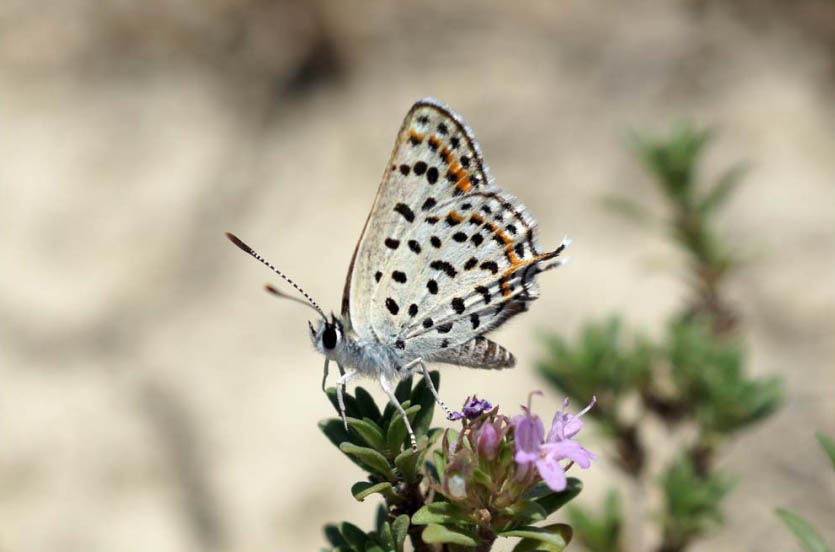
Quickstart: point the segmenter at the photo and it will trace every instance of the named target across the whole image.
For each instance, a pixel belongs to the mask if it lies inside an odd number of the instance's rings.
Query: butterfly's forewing
[[[378,340],[410,355],[432,360],[441,350],[462,345],[501,324],[539,294],[533,279],[538,270],[538,264],[555,256],[559,251],[542,254],[537,247],[535,222],[520,202],[490,183],[478,146],[461,119],[446,107],[429,99],[416,103],[406,117],[353,260],[342,308],[359,337]]]

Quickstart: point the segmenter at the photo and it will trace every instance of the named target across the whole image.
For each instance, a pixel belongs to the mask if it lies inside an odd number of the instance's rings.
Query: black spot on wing
[[[424,202],[421,207],[421,210],[426,211],[427,211],[431,209],[435,206],[437,202],[434,198],[430,197],[428,197]]]
[[[472,241],[474,245],[478,246],[482,243],[484,239],[482,235],[478,233],[476,233],[471,236],[471,241]]]
[[[374,276],[376,282],[379,282],[382,276],[382,272],[381,271],[377,271]]]
[[[406,275],[404,272],[396,270],[392,272],[392,279],[397,282],[400,283],[406,283],[407,279]]]
[[[453,235],[453,239],[457,242],[461,243],[466,241],[468,237],[464,232],[458,232]]]
[[[438,293],[438,286],[437,282],[433,279],[429,279],[427,283],[427,288],[429,292],[429,293],[434,295]]]
[[[420,161],[416,162],[413,168],[415,174],[419,176],[423,175],[426,172],[427,168],[427,164],[423,161]]]
[[[436,260],[430,263],[430,268],[442,271],[451,278],[453,278],[456,276],[457,272],[453,266],[449,262],[440,260]]]
[[[395,250],[399,247],[400,241],[392,238],[386,238],[384,242],[386,246],[387,247],[393,250]]]
[[[387,308],[392,315],[396,315],[399,311],[399,307],[395,300],[390,297],[386,299],[385,304]]]
[[[437,328],[438,333],[443,334],[449,333],[451,330],[453,325],[451,322],[447,322],[447,323],[437,326],[436,330]]]
[[[485,270],[489,270],[492,274],[496,274],[498,271],[498,266],[496,262],[492,261],[486,261],[482,263],[481,262],[480,268],[484,269]]]
[[[426,177],[429,184],[434,184],[437,182],[439,174],[437,167],[430,167],[426,173]]]
[[[470,270],[474,267],[475,267],[478,262],[478,260],[474,257],[472,257],[465,263],[464,268],[466,270]]]
[[[414,221],[415,216],[413,212],[405,203],[399,203],[395,206],[394,211],[400,214],[410,223]]]
[[[409,166],[405,164],[401,164],[399,168],[400,172],[405,176],[408,176],[411,170]]]
[[[452,299],[451,305],[454,311],[458,314],[464,313],[465,308],[464,299],[457,297]]]
[[[430,243],[436,248],[440,248],[442,245],[441,239],[436,236],[432,236],[430,239]]]
[[[409,240],[408,242],[408,246],[410,250],[417,254],[421,253],[421,248],[419,244],[416,240]]]
[[[424,328],[428,329],[432,327],[434,323],[432,319],[431,318],[427,318],[423,320],[422,325]]]
[[[479,317],[477,313],[472,313],[470,317],[470,320],[472,325],[472,329],[476,329],[480,326],[480,321]]]
[[[490,293],[487,287],[483,286],[477,286],[473,289],[478,293],[481,294],[484,300],[485,304],[489,304],[491,299]]]
[[[418,306],[414,303],[409,306],[408,312],[410,316],[410,317],[414,317],[418,312]]]

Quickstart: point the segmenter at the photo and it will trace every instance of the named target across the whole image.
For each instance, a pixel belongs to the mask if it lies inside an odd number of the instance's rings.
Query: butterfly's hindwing
[[[424,360],[477,368],[494,369],[512,368],[515,364],[515,357],[506,349],[488,338],[481,336],[476,337],[458,346],[439,350],[429,356]]]
[[[360,336],[390,344],[411,356],[431,357],[433,351],[455,348],[498,326],[539,295],[533,276],[542,269],[538,265],[556,256],[560,250],[540,254],[536,241],[536,223],[519,201],[492,185],[473,135],[458,117],[447,108],[431,101],[419,101],[406,117],[353,261],[344,302],[351,324]]]

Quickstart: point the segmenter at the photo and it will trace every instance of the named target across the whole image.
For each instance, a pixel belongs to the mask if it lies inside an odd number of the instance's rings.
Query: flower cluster
[[[568,399],[554,416],[550,430],[546,436],[542,419],[531,411],[531,397],[543,394],[536,390],[530,394],[527,405],[522,405],[522,413],[512,418],[502,415],[489,401],[475,397],[468,398],[461,412],[454,412],[450,418],[462,421],[461,431],[446,430],[436,462],[441,470],[435,490],[449,499],[482,516],[495,517],[514,510],[541,481],[552,491],[565,491],[567,484],[566,470],[575,464],[587,469],[595,456],[574,439],[583,427],[582,417],[595,403],[595,399],[578,414],[567,414]]]

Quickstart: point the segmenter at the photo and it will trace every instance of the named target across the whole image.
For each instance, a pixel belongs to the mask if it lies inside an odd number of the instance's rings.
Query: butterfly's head
[[[331,320],[321,319],[318,324],[318,329],[309,321],[309,326],[311,334],[311,339],[317,351],[323,354],[329,358],[335,358],[343,343],[343,339],[344,335],[342,323],[336,317],[332,315]]]

